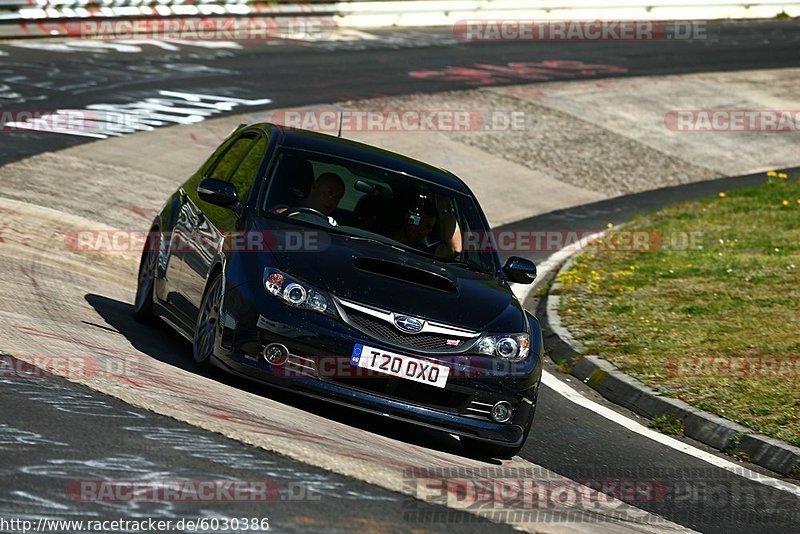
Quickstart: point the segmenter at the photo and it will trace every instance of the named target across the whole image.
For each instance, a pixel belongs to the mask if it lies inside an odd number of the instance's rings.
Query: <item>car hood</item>
[[[385,310],[414,316],[476,331],[513,332],[527,331],[526,319],[521,307],[508,285],[491,275],[469,270],[368,239],[308,228],[269,219],[256,222],[256,226],[278,232],[301,232],[317,237],[305,242],[318,244],[309,248],[313,250],[286,250],[286,247],[276,246],[270,252],[274,266],[331,293],[339,298],[369,305]]]

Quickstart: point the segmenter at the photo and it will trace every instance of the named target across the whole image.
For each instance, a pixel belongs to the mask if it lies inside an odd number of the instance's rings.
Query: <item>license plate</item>
[[[351,358],[351,365],[372,370],[389,375],[406,379],[444,389],[450,369],[445,366],[421,359],[389,352],[360,344],[355,344]]]

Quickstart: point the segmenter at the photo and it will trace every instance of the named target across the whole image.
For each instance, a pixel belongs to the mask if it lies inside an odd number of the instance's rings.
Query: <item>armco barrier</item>
[[[734,18],[772,18],[782,12],[790,16],[800,16],[800,1],[764,0],[741,1],[731,0],[610,0],[606,2],[595,0],[461,0],[355,1],[337,3],[337,9],[349,26],[447,26],[466,19],[491,19],[514,18],[542,21],[549,20],[707,20]]]
[[[0,38],[17,38],[74,36],[82,31],[77,25],[85,21],[124,20],[194,19],[216,17],[231,19],[262,19],[280,21],[291,19],[324,19],[326,27],[341,25],[334,17],[339,13],[336,4],[328,2],[322,3],[287,3],[277,4],[251,3],[247,0],[223,3],[218,1],[199,0],[195,3],[185,3],[181,0],[163,0],[156,2],[149,0],[117,0],[100,2],[81,0],[60,0],[48,1],[45,5],[45,0],[30,0],[32,4],[0,13]],[[0,0],[7,4],[26,0]]]
[[[419,0],[353,0],[333,3],[328,0],[313,0],[300,3],[292,0],[245,0],[231,1],[209,0],[0,0],[0,23],[6,26],[26,22],[52,19],[71,20],[111,18],[234,16],[304,17],[329,16],[340,26],[358,27],[429,26],[451,26],[460,21],[475,19],[582,20],[707,20],[733,18],[773,18],[781,12],[794,17],[800,16],[800,1],[764,0],[614,0],[605,3],[594,0]]]

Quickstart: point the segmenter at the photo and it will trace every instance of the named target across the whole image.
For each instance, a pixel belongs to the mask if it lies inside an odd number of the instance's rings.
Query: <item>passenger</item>
[[[462,251],[462,242],[460,228],[457,222],[448,197],[441,195],[437,195],[437,202],[435,206],[429,202],[424,203],[421,208],[413,208],[405,212],[400,230],[395,234],[394,239],[402,243],[445,258],[452,258]],[[439,235],[444,236],[441,242],[433,244],[427,243],[427,238],[438,225],[439,229]]]

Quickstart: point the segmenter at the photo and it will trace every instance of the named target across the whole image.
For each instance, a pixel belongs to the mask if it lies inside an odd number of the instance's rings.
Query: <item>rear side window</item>
[[[257,178],[258,172],[267,150],[267,140],[264,136],[259,136],[257,141],[251,145],[251,148],[234,172],[230,179],[231,183],[235,186],[239,199],[244,199]]]
[[[208,177],[226,181],[230,178],[233,172],[237,167],[239,163],[247,153],[255,138],[255,134],[245,134],[234,142],[217,162],[208,176]]]

